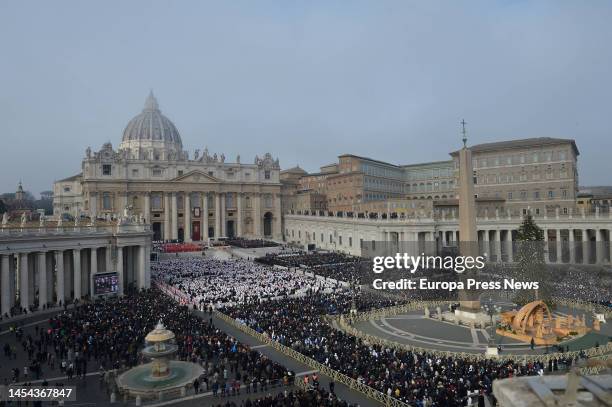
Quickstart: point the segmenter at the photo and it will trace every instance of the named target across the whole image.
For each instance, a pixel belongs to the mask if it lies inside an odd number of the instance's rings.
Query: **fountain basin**
[[[197,364],[181,361],[172,360],[168,361],[169,367],[169,374],[163,377],[156,377],[151,374],[153,367],[153,363],[149,363],[137,366],[125,372],[118,377],[116,381],[120,391],[128,394],[133,397],[139,396],[142,398],[158,398],[160,393],[166,394],[181,391],[179,390],[192,384],[194,380],[204,373],[203,368]]]

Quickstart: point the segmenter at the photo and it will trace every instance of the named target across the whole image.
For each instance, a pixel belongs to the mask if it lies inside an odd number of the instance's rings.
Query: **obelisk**
[[[463,147],[459,152],[459,254],[464,257],[467,256],[475,257],[479,255],[478,244],[478,237],[476,225],[476,208],[472,156],[471,151],[467,146],[467,139],[465,127],[466,121],[462,120]],[[460,308],[465,311],[480,311],[479,292],[468,290],[459,291]]]

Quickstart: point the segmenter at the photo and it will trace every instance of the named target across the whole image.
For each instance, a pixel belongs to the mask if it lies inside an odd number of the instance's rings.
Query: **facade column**
[[[576,256],[575,245],[576,247],[575,240],[575,233],[574,229],[569,228],[571,229],[568,229],[569,236],[568,234],[569,244],[570,264],[575,264],[576,262]]]
[[[242,193],[240,192],[236,194],[237,204],[237,223],[236,234],[238,237],[242,237],[242,225],[243,221],[242,214]]]
[[[171,239],[175,240],[178,239],[178,212],[177,197],[177,193],[172,193],[171,198]]]
[[[81,266],[81,249],[73,249],[73,260],[74,266],[73,271],[74,271],[73,275],[74,287],[74,298],[80,300],[82,296],[82,286],[81,277],[82,273]]]
[[[589,246],[588,241],[588,230],[586,229],[582,229],[582,257],[583,255],[582,262],[584,264],[588,264],[590,260]]]
[[[253,210],[254,232],[255,237],[262,237],[261,226],[261,195],[258,193],[256,193],[253,198],[253,205],[254,209]]]
[[[117,248],[116,269],[118,277],[118,293],[119,295],[123,295],[124,291],[124,286],[123,253],[123,247],[119,246]]]
[[[555,235],[556,243],[556,252],[557,254],[556,263],[560,264],[563,263],[562,243],[561,240],[561,231],[560,229],[556,229],[556,237]]]
[[[20,304],[21,308],[28,309],[30,304],[29,291],[29,276],[28,257],[28,253],[21,253],[19,261],[20,275],[19,285],[20,287]]]
[[[145,259],[145,246],[140,245],[142,246],[138,246],[138,269],[137,280],[138,288],[145,288],[146,283],[145,272],[145,266],[146,268]]]
[[[185,192],[184,195],[183,213],[184,227],[184,242],[192,242],[191,229],[191,195],[189,192]]]
[[[97,214],[98,207],[97,203],[98,197],[98,193],[96,192],[90,192],[89,195],[89,214],[92,215]],[[81,214],[77,213],[77,217]],[[77,208],[77,212],[78,212],[78,209]]]
[[[0,307],[0,311],[3,316],[10,313],[10,309],[12,305],[12,301],[10,281],[10,255],[5,254],[0,256],[1,258],[0,268],[1,278],[0,276],[1,294],[0,299],[1,303]]]
[[[221,233],[221,221],[220,214],[221,200],[220,195],[219,193],[215,193],[214,198],[214,207],[215,205],[214,211],[215,215],[214,222],[214,239],[218,239]]]
[[[220,216],[221,220],[221,235],[219,236],[227,237],[226,224],[227,224],[226,219],[226,202],[227,194],[223,193],[220,200],[221,204]]]
[[[151,223],[151,219],[150,212],[151,214],[150,207],[150,193],[145,191],[144,196],[144,212],[143,214],[145,223]]]
[[[63,251],[55,251],[56,273],[56,278],[57,298],[56,302],[58,306],[65,302],[65,281],[64,262]]]
[[[164,240],[169,241],[171,238],[171,205],[170,194],[166,193],[164,195]]]
[[[46,252],[38,252],[37,255],[38,286],[39,296],[39,309],[42,310],[43,306],[46,306],[47,302],[47,273],[46,256]]]
[[[282,233],[281,224],[282,218],[280,200],[280,194],[273,194],[273,210],[274,216],[273,214],[272,234],[274,238],[278,239],[282,239]],[[343,215],[346,216],[346,211]]]
[[[208,224],[209,216],[208,200],[208,196],[206,193],[202,193],[202,198],[201,196],[202,202],[202,224],[201,228],[202,234],[202,240],[208,240],[209,236]]]

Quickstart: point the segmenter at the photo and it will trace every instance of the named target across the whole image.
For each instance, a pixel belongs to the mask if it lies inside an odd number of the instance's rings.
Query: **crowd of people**
[[[239,404],[233,401],[228,401],[225,403],[216,405],[213,407],[357,407],[356,405],[348,403],[339,399],[335,393],[326,390],[322,388],[314,388],[309,390],[304,390],[300,389],[293,391],[285,391],[276,395],[269,395],[251,400],[251,399],[244,400]]]
[[[169,329],[175,333],[178,346],[178,358],[200,364],[205,369],[200,386],[221,391],[242,383],[254,389],[262,389],[288,381],[289,372],[283,367],[257,352],[245,346],[216,328],[212,322],[198,318],[187,307],[177,305],[172,299],[153,289],[127,295],[118,299],[100,300],[68,309],[49,319],[48,327],[36,329],[34,333],[26,333],[19,327],[12,332],[30,363],[21,371],[17,368],[11,371],[7,369],[0,374],[0,378],[16,382],[28,379],[28,373],[39,378],[55,373],[56,368],[69,377],[84,377],[87,372],[130,367],[142,362],[139,351],[143,344],[145,335],[152,330],[159,319]],[[5,343],[3,357],[10,363],[18,350]]]
[[[235,238],[233,239],[227,239],[225,242],[229,245],[234,247],[243,248],[255,248],[272,247],[276,247],[280,245],[275,242],[267,240],[261,239],[253,239]]]
[[[197,304],[201,307],[220,304],[237,303],[266,300],[278,297],[305,295],[309,293],[325,290],[330,291],[338,288],[338,283],[267,266],[242,259],[223,260],[210,257],[180,257],[152,263],[151,268],[152,278],[156,281],[178,290],[189,299],[190,303]]]
[[[394,350],[376,345],[364,343],[359,339],[332,328],[321,316],[328,314],[347,313],[352,305],[353,295],[349,292],[329,294],[319,294],[300,299],[284,300],[260,304],[243,304],[226,308],[222,311],[258,331],[295,350],[384,393],[413,405],[442,406],[462,406],[470,394],[491,394],[493,380],[505,377],[540,374],[547,366],[537,363],[487,361],[475,362],[452,357],[440,357],[433,354]],[[360,293],[356,298],[356,307],[361,310],[394,305],[391,301],[382,299],[372,294]],[[558,363],[572,363],[564,360]]]

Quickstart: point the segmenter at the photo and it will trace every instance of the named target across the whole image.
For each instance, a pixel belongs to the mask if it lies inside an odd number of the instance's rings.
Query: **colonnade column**
[[[145,192],[144,197],[144,211],[143,215],[144,217],[145,223],[151,223],[150,214],[150,194],[149,192]]]
[[[25,309],[29,308],[30,303],[29,296],[29,281],[28,258],[28,253],[21,253],[19,261],[20,271],[20,278],[19,282],[20,290],[20,306]]]
[[[561,239],[561,232],[560,228],[555,230],[556,236],[555,234],[556,244],[556,251],[557,255],[556,259],[556,263],[562,263],[563,261],[563,257]]]
[[[138,287],[140,288],[144,288],[146,283],[145,274],[145,269],[146,265],[145,258],[146,253],[145,252],[145,246],[140,245],[142,246],[138,246],[138,270],[137,279]]]
[[[513,251],[512,230],[507,230],[506,238],[507,250],[508,258],[508,262],[511,263],[514,261],[513,258]]]
[[[588,230],[586,229],[582,229],[582,263],[584,264],[588,264],[589,262],[590,255],[589,251],[588,238]]]
[[[178,239],[178,214],[177,195],[176,193],[172,193],[171,198],[171,239],[175,240]]]
[[[186,192],[184,194],[183,216],[184,222],[184,242],[192,242],[191,229],[191,198],[190,193]]]
[[[221,210],[221,198],[220,193],[216,193],[215,196],[215,224],[214,235],[215,239],[218,239],[221,234],[221,218],[220,214]]]
[[[47,281],[46,258],[46,252],[37,252],[37,262],[38,280],[39,302],[39,309],[42,309],[43,306],[47,304]]]
[[[235,194],[237,195],[237,222],[236,233],[238,237],[242,237],[242,221],[243,223],[242,216],[242,193],[238,192],[240,193]]]
[[[595,234],[595,245],[596,259],[596,263],[599,264],[603,263],[604,257],[603,245],[603,241],[602,236],[603,230],[597,229],[594,230]]]
[[[57,298],[56,303],[59,305],[65,303],[65,279],[64,264],[63,251],[55,251],[56,275]]]
[[[489,231],[487,230],[483,230],[482,233],[483,233],[482,246],[482,251],[483,255],[486,254],[488,262],[489,261],[491,260],[490,246],[489,239]]]
[[[116,262],[116,268],[118,279],[118,294],[121,295],[124,293],[124,281],[123,258],[123,247],[119,246],[117,247]]]
[[[202,239],[206,241],[209,237],[208,222],[209,209],[208,208],[208,195],[205,193],[203,193],[201,198],[202,200],[202,224],[201,228],[202,232]]]
[[[502,231],[498,229],[494,231],[494,249],[496,256],[496,262],[500,263],[502,260],[502,248],[501,250],[502,243],[502,239],[501,235]]]
[[[166,193],[164,195],[164,240],[170,240],[171,238],[171,205],[170,194]]]
[[[2,315],[8,314],[12,305],[12,299],[10,287],[10,263],[11,257],[5,254],[1,256],[0,271],[1,275],[0,279],[1,291],[1,298],[0,311]]]
[[[95,248],[91,248],[90,251],[90,274],[89,272],[90,279],[97,273],[97,249]],[[90,281],[92,280],[87,280],[87,287],[91,286],[90,285]],[[94,293],[90,290],[89,293],[90,296],[93,296]]]
[[[544,254],[544,260],[547,264],[551,262],[550,259],[549,241],[548,232],[549,230],[545,228],[544,230],[543,228],[543,238],[544,248],[543,246]]]
[[[609,242],[609,263],[611,263],[612,265],[612,229],[610,229],[608,230]],[[610,215],[612,218],[612,210],[610,210]]]
[[[574,230],[572,229],[568,229],[569,237],[568,236],[569,242],[569,243],[570,264],[574,264],[576,263],[575,246],[575,237]]]
[[[80,300],[82,295],[81,274],[81,249],[73,249],[73,261],[74,267],[73,271],[74,285],[73,292],[74,290],[74,298]]]

